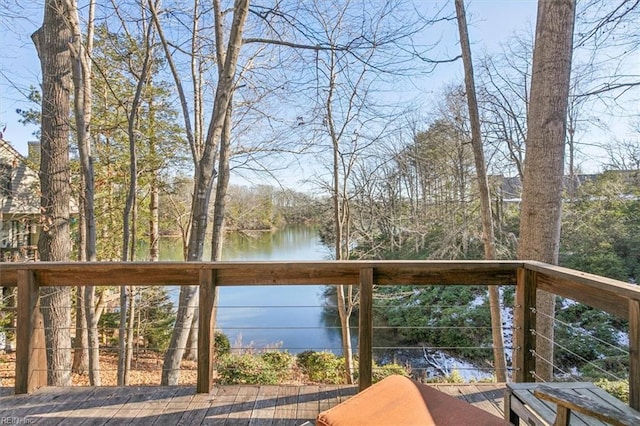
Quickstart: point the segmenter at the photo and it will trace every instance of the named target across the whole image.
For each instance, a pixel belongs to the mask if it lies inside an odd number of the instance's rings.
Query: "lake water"
[[[233,346],[246,348],[250,347],[259,348],[276,346],[291,353],[297,353],[307,350],[329,350],[337,354],[342,353],[339,321],[324,308],[323,286],[266,286],[220,287],[217,327],[228,336]],[[242,261],[313,261],[330,259],[330,251],[320,243],[316,229],[308,226],[290,226],[272,233],[261,233],[251,237],[238,233],[228,235],[224,245],[223,260]],[[163,238],[160,245],[160,260],[182,260],[181,244],[179,240]],[[172,298],[177,302],[177,293],[172,293]],[[204,259],[210,258],[210,252],[206,252]]]
[[[307,350],[328,351],[342,355],[339,319],[335,310],[325,308],[324,286],[267,286],[221,287],[219,293],[219,303],[217,328],[226,334],[234,348],[257,348],[275,347],[292,353],[297,353]],[[313,261],[331,259],[331,252],[321,244],[316,229],[308,226],[290,226],[272,233],[259,233],[251,237],[237,233],[227,235],[223,253],[223,260],[243,261]],[[385,363],[397,360],[402,364],[410,364],[415,374],[423,371],[428,378],[442,376],[442,370],[426,363],[422,347],[417,345],[416,349],[378,353],[377,361]],[[491,377],[491,372],[483,368],[479,369],[471,364],[438,351],[430,351],[448,370],[457,370],[465,381],[479,380]],[[160,260],[182,260],[181,241],[164,237],[160,243]],[[352,328],[353,348],[357,348],[357,328]],[[174,288],[170,291],[172,299],[177,306],[178,289]],[[210,258],[210,251],[205,251],[204,259]]]

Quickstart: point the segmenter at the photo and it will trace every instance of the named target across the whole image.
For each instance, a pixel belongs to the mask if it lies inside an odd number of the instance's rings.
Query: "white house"
[[[29,142],[29,158],[25,158],[11,146],[9,142],[0,138],[0,261],[24,260],[37,260],[38,223],[40,218],[40,194],[39,177],[36,169],[39,165],[39,142]]]

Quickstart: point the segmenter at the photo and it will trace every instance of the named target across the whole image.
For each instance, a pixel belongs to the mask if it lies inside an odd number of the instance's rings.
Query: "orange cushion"
[[[402,376],[390,376],[366,389],[355,396],[319,414],[316,420],[316,426],[368,426],[372,425],[389,426],[430,425],[469,425],[478,426],[501,425],[510,425],[506,421],[445,393]]]

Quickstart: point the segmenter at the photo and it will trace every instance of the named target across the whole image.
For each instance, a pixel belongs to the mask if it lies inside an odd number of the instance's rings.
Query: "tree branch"
[[[607,92],[625,88],[625,91],[629,89],[640,85],[640,81],[635,82],[627,83],[610,84],[608,83],[599,88],[582,94],[576,95],[576,97],[583,97],[600,94]]]
[[[258,43],[278,45],[295,48],[296,49],[302,49],[318,51],[345,51],[349,48],[346,47],[315,44],[317,45],[311,45],[296,43],[280,40],[273,39],[259,38],[248,38],[243,40],[243,44]]]

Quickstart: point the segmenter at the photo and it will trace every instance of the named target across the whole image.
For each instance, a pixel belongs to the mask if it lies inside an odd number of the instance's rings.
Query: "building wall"
[[[21,155],[6,141],[0,139],[0,261],[19,260],[37,260],[37,254],[38,224],[40,204],[39,176],[35,170],[36,164],[32,165],[29,160]]]

